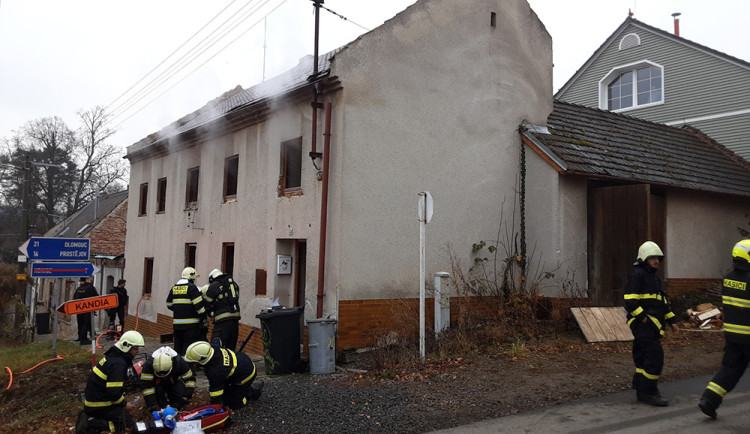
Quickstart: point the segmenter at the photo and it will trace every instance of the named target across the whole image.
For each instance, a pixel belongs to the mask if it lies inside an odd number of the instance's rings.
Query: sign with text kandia
[[[58,312],[66,315],[70,315],[86,313],[101,310],[114,308],[118,306],[118,299],[117,294],[109,294],[101,296],[91,297],[75,300],[70,300],[60,305],[57,309]]]

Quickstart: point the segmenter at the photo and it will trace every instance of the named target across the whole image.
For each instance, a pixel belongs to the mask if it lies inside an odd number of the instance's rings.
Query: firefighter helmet
[[[154,374],[158,377],[166,377],[171,372],[172,368],[172,358],[167,354],[161,351],[153,360],[153,366]]]
[[[654,242],[650,241],[646,241],[639,247],[637,259],[634,265],[637,265],[644,262],[651,257],[656,257],[663,258],[664,254],[658,245]]]
[[[184,359],[189,362],[195,362],[204,365],[208,362],[213,355],[214,351],[210,344],[205,341],[198,341],[193,343],[187,348],[186,353]]]
[[[209,274],[209,279],[208,277],[209,283],[211,283],[217,278],[223,274],[221,270],[217,269],[213,269]]]
[[[183,269],[181,277],[190,280],[194,280],[199,277],[200,277],[195,269],[191,267],[187,267]]]
[[[125,332],[115,344],[115,346],[124,352],[128,352],[132,347],[141,347],[145,346],[145,342],[143,336],[139,332],[132,330]]]
[[[746,265],[750,263],[750,239],[745,239],[738,242],[734,247],[732,251],[732,256],[735,262],[739,262]]]

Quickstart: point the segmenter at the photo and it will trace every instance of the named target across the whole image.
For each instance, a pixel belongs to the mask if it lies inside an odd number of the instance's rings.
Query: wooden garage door
[[[639,184],[638,185],[614,186],[591,188],[589,196],[589,231],[588,235],[589,281],[589,298],[593,306],[621,306],[623,302],[623,291],[628,275],[632,270],[632,264],[636,258],[638,246],[646,240],[653,240],[664,249],[665,229],[665,201],[663,196],[652,194],[649,184]]]

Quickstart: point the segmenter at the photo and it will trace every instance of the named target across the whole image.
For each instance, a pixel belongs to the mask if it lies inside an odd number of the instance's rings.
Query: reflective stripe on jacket
[[[646,263],[642,263],[628,276],[624,296],[624,302],[627,313],[627,323],[632,326],[633,321],[641,321],[645,318],[653,324],[659,331],[660,335],[664,335],[664,321],[672,324],[676,322],[675,316],[671,309],[668,296],[661,290],[661,282],[654,269]]]
[[[86,384],[84,406],[87,411],[94,410],[100,410],[107,407],[117,407],[125,405],[125,398],[123,394],[124,382],[127,374],[127,370],[132,364],[133,357],[127,352],[123,353],[119,348],[113,346],[106,352],[102,358],[92,369]]]
[[[166,300],[167,308],[173,311],[173,328],[176,330],[182,330],[189,329],[199,324],[206,315],[204,304],[201,292],[196,285],[184,279],[180,279],[171,289]]]
[[[742,344],[746,344],[750,343],[750,293],[748,293],[750,282],[750,272],[739,270],[736,268],[727,274],[723,280],[722,293],[722,299],[724,311],[724,328],[726,340]]]

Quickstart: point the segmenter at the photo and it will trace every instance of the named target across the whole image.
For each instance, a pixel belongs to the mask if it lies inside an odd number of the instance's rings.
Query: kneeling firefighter
[[[140,378],[142,392],[149,410],[157,410],[168,405],[180,410],[188,403],[192,396],[196,385],[194,375],[188,363],[172,348],[166,346],[158,349],[149,357],[143,367]]]
[[[124,333],[118,341],[110,349],[106,351],[101,359],[92,369],[87,382],[85,390],[84,410],[80,413],[76,427],[76,434],[83,433],[90,429],[100,431],[114,432],[132,428],[134,424],[133,420],[129,412],[133,409],[133,405],[125,400],[123,387],[126,377],[128,368],[132,366],[133,359],[138,353],[139,349],[145,345],[144,339],[139,332],[130,330]]]
[[[199,363],[203,368],[209,381],[209,392],[211,404],[223,404],[228,406],[232,409],[238,409],[243,407],[251,400],[256,400],[261,396],[263,385],[263,379],[255,382],[256,370],[254,363],[246,354],[215,346],[203,341],[192,343],[186,350],[185,360],[192,363]]]

